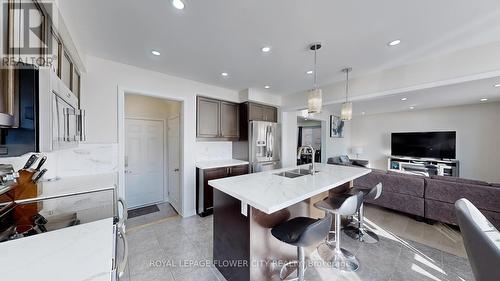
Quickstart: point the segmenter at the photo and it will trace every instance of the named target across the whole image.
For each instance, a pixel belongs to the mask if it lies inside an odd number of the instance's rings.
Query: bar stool
[[[272,235],[279,240],[283,242],[297,247],[298,261],[295,261],[287,263],[283,266],[280,272],[280,279],[284,280],[283,273],[287,266],[293,264],[297,264],[297,277],[285,280],[293,280],[304,281],[304,274],[306,269],[304,248],[318,243],[325,239],[328,234],[332,221],[332,216],[328,214],[323,219],[316,219],[305,217],[297,217],[276,226],[271,230]]]
[[[333,251],[333,256],[325,257],[321,256],[326,262],[330,263],[333,268],[345,271],[356,271],[359,267],[359,262],[355,256],[345,249],[341,248],[340,243],[341,215],[347,216],[354,215],[362,203],[363,194],[361,191],[353,195],[349,194],[341,194],[334,197],[328,197],[321,201],[314,204],[316,208],[335,215],[335,240],[334,242],[327,239],[326,243]]]
[[[361,242],[373,244],[378,242],[379,238],[377,234],[366,228],[364,224],[364,203],[362,203],[358,211],[358,220],[357,225],[351,225],[344,228],[344,232],[350,237]],[[368,189],[355,188],[351,189],[350,193],[356,193],[361,191],[363,194],[363,202],[366,200],[376,200],[381,196],[382,192],[382,183],[378,183],[374,188]]]

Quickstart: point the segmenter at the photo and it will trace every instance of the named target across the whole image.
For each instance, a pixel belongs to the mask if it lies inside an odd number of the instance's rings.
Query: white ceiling
[[[340,69],[348,65],[354,67],[353,76],[358,76],[456,50],[500,40],[500,0],[426,0],[412,1],[390,0],[367,1],[325,0],[259,0],[245,1],[213,0],[207,1],[185,0],[186,8],[181,11],[174,9],[168,0],[150,0],[146,1],[130,0],[59,0],[62,13],[75,41],[88,54],[219,86],[236,90],[271,85],[270,94],[289,94],[299,92],[311,87],[312,78],[304,73],[312,67],[312,53],[306,49],[309,43],[319,41],[325,44],[319,55],[319,81],[322,85],[343,79]],[[402,43],[395,47],[388,47],[386,43],[394,39],[401,39]],[[270,54],[261,54],[260,49],[264,46],[272,46]],[[158,58],[150,54],[153,48],[163,54]],[[220,72],[229,72],[229,78],[221,78]]]
[[[482,103],[496,102],[500,102],[500,87],[493,86],[500,83],[500,78],[491,78],[450,85],[392,95],[385,96],[371,99],[366,99],[353,101],[353,115],[361,115],[363,111],[367,115],[391,112],[410,111],[410,107],[413,106],[415,110],[440,107]],[[336,112],[340,113],[340,104],[324,105],[324,109],[335,113]],[[481,98],[487,98],[489,101],[481,102]],[[402,98],[408,98],[405,102]]]

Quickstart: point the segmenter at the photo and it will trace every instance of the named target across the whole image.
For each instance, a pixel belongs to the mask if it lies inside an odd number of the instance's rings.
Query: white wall
[[[129,118],[142,118],[153,119],[166,120],[170,118],[175,117],[180,115],[181,106],[180,102],[165,100],[167,99],[156,98],[133,94],[127,94],[125,97],[125,116]]]
[[[361,116],[354,118],[352,122],[352,146],[364,146],[364,153],[359,157],[370,160],[371,168],[387,169],[387,158],[390,154],[390,132],[437,131],[446,130],[457,131],[457,158],[460,162],[460,176],[464,178],[478,179],[493,182],[500,182],[500,150],[498,146],[500,138],[500,103],[487,103],[481,104],[411,111],[395,113]]]
[[[237,91],[227,89],[163,74],[107,60],[90,56],[86,58],[87,72],[83,78],[82,92],[83,94],[81,103],[83,108],[87,110],[87,143],[118,143],[118,92],[123,91],[129,93],[136,93],[182,101],[181,119],[182,135],[184,140],[182,144],[183,174],[181,182],[184,194],[182,215],[187,216],[195,214],[195,178],[196,138],[196,95],[201,95],[213,97],[235,102],[239,102],[239,96]],[[120,184],[123,184],[123,177],[120,177]]]

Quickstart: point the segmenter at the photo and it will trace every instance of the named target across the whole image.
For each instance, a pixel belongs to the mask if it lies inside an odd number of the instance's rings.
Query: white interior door
[[[125,183],[126,200],[130,208],[153,204],[164,201],[164,122],[162,121],[134,119],[127,118],[125,125],[126,134]]]
[[[168,174],[168,180],[169,200],[171,205],[180,213],[181,211],[181,200],[180,177],[180,121],[179,116],[168,120],[168,165],[169,169]]]

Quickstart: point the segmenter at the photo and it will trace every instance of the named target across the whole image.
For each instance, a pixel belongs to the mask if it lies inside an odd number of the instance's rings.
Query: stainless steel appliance
[[[233,155],[235,159],[245,160],[250,162],[250,172],[252,173],[281,168],[281,132],[280,125],[274,122],[256,121],[250,121],[248,129],[248,141],[233,142]]]
[[[13,106],[12,125],[8,127],[2,125],[0,120],[0,157],[10,157],[19,156],[31,152],[47,152],[77,146],[79,141],[85,140],[85,110],[79,110],[78,99],[57,75],[49,69],[28,65],[24,65],[12,70],[16,79],[16,89],[13,96],[8,99],[14,99]],[[0,112],[0,119],[4,117]]]
[[[122,199],[116,200],[115,186],[103,188],[99,188],[89,191],[75,191],[62,194],[42,195],[36,198],[8,201],[7,193],[0,194],[0,215],[0,243],[23,238],[47,232],[56,231],[65,228],[98,221],[104,219],[113,218],[114,222],[112,236],[113,243],[112,267],[110,271],[112,275],[112,280],[117,280],[124,273],[128,255],[128,246],[124,229],[127,217],[127,207]],[[34,217],[27,210],[37,209],[37,213]]]

